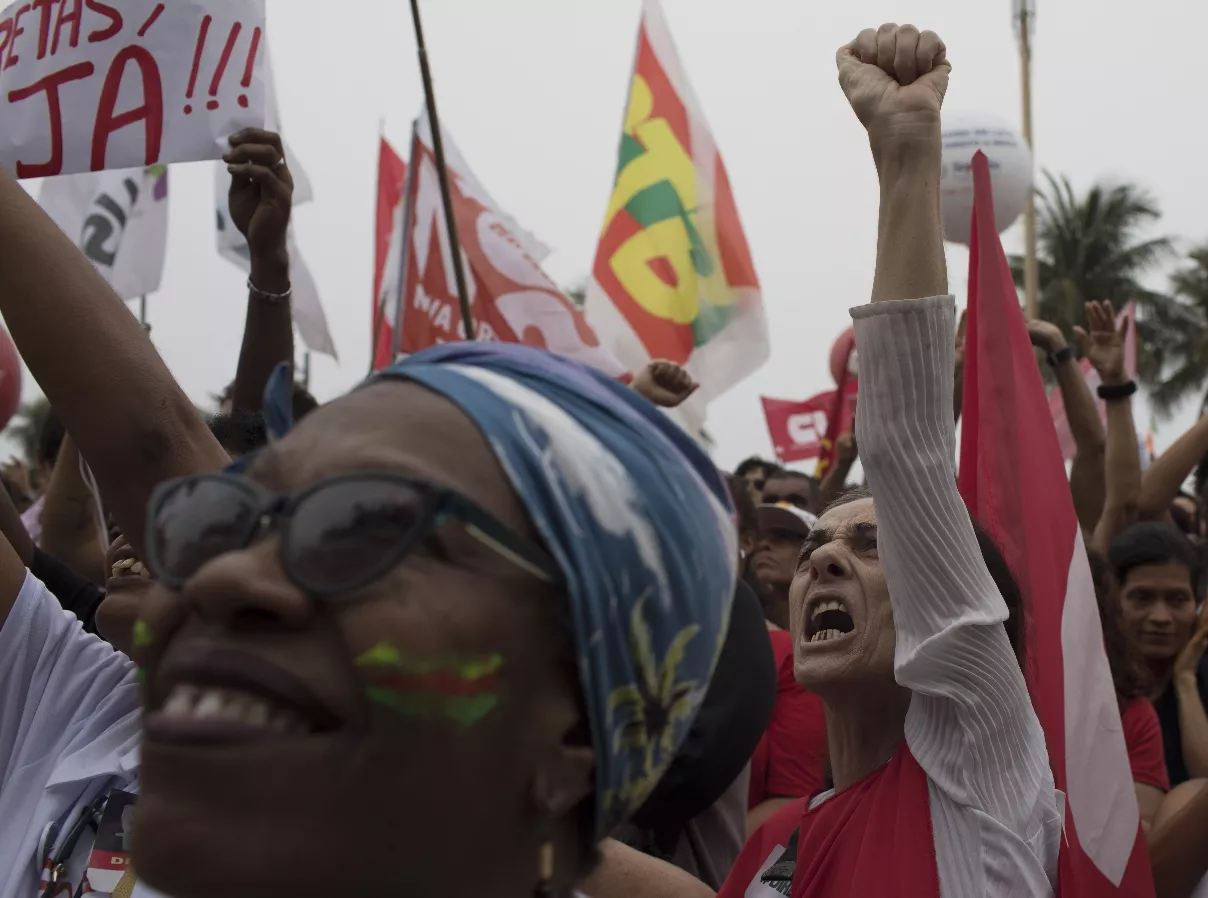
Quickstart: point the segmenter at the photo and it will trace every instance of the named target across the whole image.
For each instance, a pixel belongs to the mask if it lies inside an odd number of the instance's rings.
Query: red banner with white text
[[[507,215],[487,204],[488,199],[472,182],[450,166],[450,188],[476,336],[480,340],[524,343],[576,359],[614,377],[627,372],[610,352],[603,347],[582,313],[548,277],[526,249],[524,241]],[[416,185],[414,202],[405,212],[411,219],[412,236],[406,262],[404,300],[401,311],[401,352],[411,354],[435,345],[465,339],[434,155],[425,142],[418,141],[412,163]]]

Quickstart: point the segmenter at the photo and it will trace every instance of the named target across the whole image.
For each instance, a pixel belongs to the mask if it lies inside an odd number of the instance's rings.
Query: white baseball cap
[[[808,536],[818,520],[816,516],[788,503],[777,503],[757,505],[757,517],[762,530],[781,530],[800,535],[803,539]]]

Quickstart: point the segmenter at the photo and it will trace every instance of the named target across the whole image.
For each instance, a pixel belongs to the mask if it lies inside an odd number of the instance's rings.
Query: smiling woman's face
[[[564,817],[591,789],[591,751],[583,747],[577,683],[566,665],[551,610],[566,598],[482,546],[453,522],[381,579],[331,605],[315,602],[285,577],[276,534],[207,562],[177,594],[156,584],[137,632],[147,659],[148,685],[134,864],[151,885],[178,898],[237,898],[287,893],[295,896],[528,894],[534,886],[542,817]],[[452,403],[415,384],[384,383],[323,407],[253,463],[247,476],[273,492],[292,492],[343,473],[390,470],[450,487],[473,499],[515,533],[535,540],[532,524],[478,430]]]
[[[835,688],[862,682],[894,683],[893,662],[896,637],[890,600],[877,551],[876,517],[872,499],[859,499],[830,509],[819,520],[800,555],[789,596],[791,629],[795,648],[795,672],[798,683],[823,695]]]

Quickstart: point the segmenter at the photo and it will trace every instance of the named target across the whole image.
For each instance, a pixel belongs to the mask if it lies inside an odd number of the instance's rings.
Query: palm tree
[[[1188,264],[1176,271],[1171,277],[1172,294],[1181,301],[1181,307],[1192,320],[1178,330],[1163,348],[1163,359],[1167,365],[1166,374],[1161,383],[1151,394],[1150,399],[1157,413],[1167,415],[1184,397],[1201,392],[1208,381],[1208,242],[1192,250],[1188,255]]]
[[[1067,178],[1045,173],[1049,188],[1040,192],[1037,231],[1040,283],[1038,316],[1060,327],[1072,342],[1072,327],[1084,320],[1084,303],[1094,300],[1111,300],[1118,310],[1130,299],[1137,300],[1138,374],[1143,384],[1156,388],[1160,383],[1168,346],[1194,322],[1184,306],[1169,296],[1144,288],[1139,278],[1174,255],[1174,245],[1168,236],[1140,239],[1141,232],[1161,219],[1157,201],[1135,184],[1095,184],[1083,196],[1077,196]],[[1024,285],[1022,257],[1011,257],[1011,267],[1017,286]]]

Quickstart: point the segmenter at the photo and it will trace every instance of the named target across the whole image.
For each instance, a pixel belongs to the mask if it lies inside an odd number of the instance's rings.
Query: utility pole
[[[1031,47],[1036,17],[1035,0],[1012,0],[1014,22],[1020,55],[1022,99],[1022,126],[1023,136],[1031,152],[1034,172],[1036,161],[1032,122],[1031,61]],[[1037,316],[1039,280],[1037,250],[1035,188],[1030,186],[1025,211],[1025,308],[1026,318],[1030,320]]]

